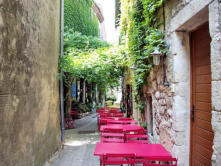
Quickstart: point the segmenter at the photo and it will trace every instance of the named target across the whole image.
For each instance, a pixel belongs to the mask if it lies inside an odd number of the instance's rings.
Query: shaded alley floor
[[[65,132],[65,142],[66,142],[63,150],[57,153],[45,166],[86,166],[84,165],[91,166],[95,166],[99,165],[99,158],[93,155],[96,143],[98,142],[100,137],[97,128],[97,118],[95,113],[93,114],[88,116],[81,119],[75,121],[75,129],[67,130]]]

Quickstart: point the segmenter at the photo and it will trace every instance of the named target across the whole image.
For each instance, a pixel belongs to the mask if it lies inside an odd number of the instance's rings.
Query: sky
[[[105,40],[110,43],[115,44],[119,43],[118,42],[118,38],[119,34],[116,28],[115,27],[115,0],[95,0],[95,1],[98,5],[100,7],[102,14],[103,12],[104,20],[104,28],[101,28],[104,30],[105,28]]]

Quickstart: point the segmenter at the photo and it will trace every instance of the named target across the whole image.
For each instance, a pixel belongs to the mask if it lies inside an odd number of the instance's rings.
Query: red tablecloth
[[[157,157],[168,158],[172,157],[170,153],[160,144],[143,144],[125,143],[100,143],[100,142],[96,144],[96,147],[94,153],[95,156],[101,156],[107,153],[112,154],[116,154],[114,153],[121,154],[129,154],[133,153],[136,154],[136,157]]]

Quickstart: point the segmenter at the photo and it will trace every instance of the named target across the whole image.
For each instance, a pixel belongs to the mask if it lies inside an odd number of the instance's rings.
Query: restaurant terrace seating
[[[138,125],[136,120],[129,118],[124,117],[124,113],[120,113],[120,109],[108,108],[104,108],[97,111],[98,116],[97,120],[99,130],[101,134],[101,142],[97,143],[95,148],[94,155],[100,157],[100,166],[109,165],[135,165],[136,162],[144,166],[177,166],[177,159],[172,157],[170,153],[160,144],[149,144],[148,139],[147,131],[143,127]]]

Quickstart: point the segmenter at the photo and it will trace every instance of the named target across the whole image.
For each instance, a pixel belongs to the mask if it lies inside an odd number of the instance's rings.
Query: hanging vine
[[[159,29],[160,25],[158,15],[157,15],[160,8],[163,4],[164,0],[134,0],[130,1],[126,0],[121,0],[121,8],[122,12],[120,24],[121,34],[121,42],[126,45],[127,50],[128,48],[129,55],[131,62],[135,67],[134,78],[134,84],[135,100],[137,104],[137,108],[142,112],[144,111],[144,98],[142,89],[145,84],[151,70],[154,66],[152,62],[152,58],[151,54],[157,47],[162,53],[166,53],[168,49],[165,41],[163,32]]]

